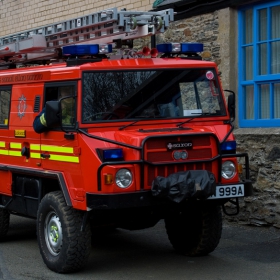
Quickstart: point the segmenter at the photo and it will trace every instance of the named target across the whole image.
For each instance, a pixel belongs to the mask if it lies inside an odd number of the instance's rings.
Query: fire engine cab
[[[249,162],[247,153],[236,154],[236,143],[233,133],[233,123],[235,115],[235,95],[231,91],[226,101],[215,63],[203,61],[199,55],[203,50],[203,45],[198,43],[162,43],[151,47],[147,46],[140,50],[133,49],[133,40],[164,32],[174,18],[172,9],[156,12],[132,12],[113,8],[78,18],[10,35],[0,38],[0,240],[5,240],[11,214],[37,219],[37,237],[41,255],[48,268],[61,274],[82,269],[85,265],[91,249],[91,238],[100,227],[112,227],[133,230],[151,227],[164,219],[169,240],[177,252],[192,256],[205,255],[213,251],[219,243],[222,230],[222,208],[226,214],[238,214],[238,199],[252,194],[252,184],[249,177]],[[45,127],[44,131],[35,131],[33,125],[38,118]],[[235,204],[235,213],[227,213],[225,203]]]

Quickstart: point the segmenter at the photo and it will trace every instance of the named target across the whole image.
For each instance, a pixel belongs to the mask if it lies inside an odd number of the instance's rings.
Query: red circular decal
[[[214,73],[211,71],[207,71],[206,75],[207,79],[212,80],[214,79]]]

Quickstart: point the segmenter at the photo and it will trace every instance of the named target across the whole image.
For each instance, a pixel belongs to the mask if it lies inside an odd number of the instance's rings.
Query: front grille
[[[155,162],[159,161],[163,162],[164,161],[169,161],[169,162],[174,160],[172,155],[172,151],[159,151],[153,150],[155,151],[148,152],[147,155],[147,160],[151,162]],[[206,158],[208,159],[212,157],[212,149],[210,148],[203,148],[201,149],[191,150],[187,150],[188,154],[188,160],[204,159]]]
[[[152,164],[145,165],[145,188],[150,188],[155,177],[159,176],[166,177],[171,174],[182,171],[195,170],[207,170],[214,173],[217,177],[217,173],[218,165],[217,161],[209,162],[213,157],[218,156],[218,151],[217,142],[213,135],[206,134],[205,135],[181,136],[168,137],[150,138],[147,140],[144,146],[144,159]],[[183,143],[186,142],[192,142],[194,148],[186,150],[188,154],[188,158],[184,160],[175,160],[173,157],[173,150],[168,150],[167,145],[170,143]],[[194,163],[190,161],[201,161]],[[183,148],[178,150],[184,150]]]

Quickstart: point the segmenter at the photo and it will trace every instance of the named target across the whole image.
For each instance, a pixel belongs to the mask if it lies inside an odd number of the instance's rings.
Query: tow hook
[[[228,216],[233,216],[239,214],[240,207],[239,206],[239,202],[238,198],[235,198],[235,201],[231,199],[228,202],[236,206],[236,211],[232,213],[227,212],[225,205],[224,203],[223,206],[222,206],[224,214]]]

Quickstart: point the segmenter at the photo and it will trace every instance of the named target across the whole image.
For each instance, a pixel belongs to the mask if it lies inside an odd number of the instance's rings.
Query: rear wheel
[[[48,193],[42,200],[38,210],[37,229],[38,241],[41,255],[48,268],[59,273],[64,273],[77,271],[83,268],[86,264],[91,248],[91,234],[89,224],[87,224],[84,231],[81,231],[82,219],[82,212],[76,210],[66,205],[63,195],[60,191]]]
[[[222,215],[220,206],[208,206],[203,208],[195,207],[171,214],[165,219],[166,230],[170,241],[176,251],[189,256],[199,256],[206,255],[214,250],[218,246],[222,231]]]
[[[10,215],[8,211],[4,209],[0,209],[0,240],[2,240],[7,234],[9,228],[10,216]]]

